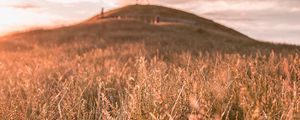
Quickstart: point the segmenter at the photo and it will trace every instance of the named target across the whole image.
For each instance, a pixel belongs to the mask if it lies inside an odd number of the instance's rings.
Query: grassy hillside
[[[300,69],[299,46],[278,45],[256,41],[236,31],[198,16],[173,9],[156,6],[129,6],[107,12],[104,16],[142,16],[146,14],[150,16],[155,16],[196,21],[194,25],[170,22],[162,22],[158,24],[151,24],[142,21],[123,19],[109,19],[101,20],[97,16],[77,25],[48,30],[38,30],[1,37],[0,48],[0,119],[139,119],[189,119],[193,120],[202,119],[279,119],[290,120],[300,118]]]

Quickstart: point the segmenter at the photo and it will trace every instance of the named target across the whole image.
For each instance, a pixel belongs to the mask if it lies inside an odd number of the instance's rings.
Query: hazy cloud
[[[14,0],[6,2],[0,1],[0,7],[10,7],[20,9],[27,9],[38,8],[39,6],[37,4],[33,3],[26,1],[28,2],[24,1],[15,1]]]
[[[24,9],[30,9],[39,8],[40,6],[34,4],[28,3],[19,3],[17,4],[13,4],[8,6],[10,7]]]
[[[63,3],[69,3],[67,4],[75,3],[88,2],[95,2],[96,3],[102,1],[100,0],[44,0],[50,2]]]

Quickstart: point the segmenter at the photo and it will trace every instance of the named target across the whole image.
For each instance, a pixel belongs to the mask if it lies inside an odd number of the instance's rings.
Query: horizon
[[[278,43],[283,43],[300,45],[298,30],[300,32],[300,23],[297,19],[296,15],[300,16],[300,2],[289,0],[281,3],[279,0],[268,1],[250,1],[232,0],[228,1],[222,0],[216,0],[212,1],[206,0],[197,1],[197,0],[184,1],[180,0],[172,1],[168,0],[163,2],[156,1],[150,1],[150,5],[157,5],[170,7],[178,9],[198,15],[198,16],[206,18],[234,29],[252,38],[263,41]],[[135,0],[128,1],[116,0],[111,1],[105,0],[64,0],[66,1],[52,0],[39,1],[33,0],[12,0],[7,2],[0,1],[0,17],[3,18],[0,24],[0,28],[1,36],[35,28],[47,28],[74,24],[87,19],[99,13],[102,7],[106,11],[131,4],[135,4]],[[140,4],[147,4],[145,1]]]

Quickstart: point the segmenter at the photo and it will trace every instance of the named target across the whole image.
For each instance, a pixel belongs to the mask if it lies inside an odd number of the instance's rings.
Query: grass
[[[160,54],[148,57],[143,44],[135,44],[123,44],[101,49],[95,49],[85,52],[87,45],[77,44],[71,45],[72,49],[64,46],[58,48],[48,49],[38,48],[33,51],[18,53],[2,52],[0,59],[1,63],[0,70],[0,92],[0,117],[4,119],[188,119],[255,119],[291,119],[299,113],[300,63],[299,54],[293,53],[286,55],[277,54],[273,51],[269,54],[259,54],[252,56],[247,56],[239,54],[201,53],[196,57],[187,52],[172,54],[176,61],[170,63]]]
[[[212,28],[166,24],[160,25],[151,25],[134,21],[116,21],[112,20],[78,25],[51,30],[40,30],[8,36],[1,41],[0,58],[0,119],[135,119],[188,119],[192,120],[205,119],[225,120],[262,119],[288,120],[299,119],[300,109],[300,64],[299,47],[258,42],[236,33],[234,35]]]

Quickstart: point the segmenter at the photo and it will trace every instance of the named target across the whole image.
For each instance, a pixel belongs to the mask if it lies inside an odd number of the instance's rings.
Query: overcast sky
[[[149,0],[151,4],[162,5],[172,7],[191,12],[200,16],[208,18],[232,28],[233,28],[253,38],[260,40],[284,43],[299,44],[300,46],[300,0]],[[2,34],[17,30],[24,30],[33,27],[48,26],[63,25],[70,24],[84,20],[98,13],[103,6],[106,9],[112,9],[123,5],[134,4],[136,0],[0,0],[0,34]]]

